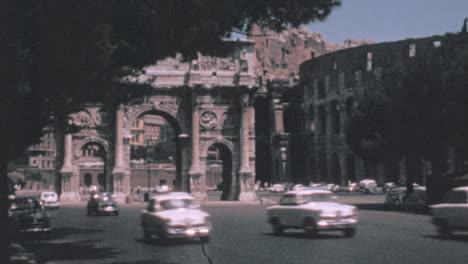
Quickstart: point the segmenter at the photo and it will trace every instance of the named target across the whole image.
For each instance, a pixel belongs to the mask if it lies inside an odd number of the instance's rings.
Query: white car
[[[40,199],[42,203],[45,208],[58,209],[60,205],[60,204],[57,193],[53,192],[42,192],[40,195]]]
[[[286,186],[283,184],[275,184],[271,186],[270,191],[270,192],[274,193],[285,192],[286,190]]]
[[[450,236],[453,230],[459,230],[468,231],[468,186],[461,187],[455,188],[448,192],[444,198],[443,203],[434,205],[431,206],[432,216],[432,223],[438,227],[438,231],[441,236]]]
[[[181,192],[171,192],[153,196],[150,199],[146,210],[142,211],[141,216],[141,228],[142,226],[145,241],[150,241],[153,235],[157,235],[160,239],[177,238],[200,238],[202,242],[209,242],[212,226],[208,213],[201,210],[199,205],[195,201],[194,197],[187,193]]]
[[[307,234],[314,235],[320,231],[326,231],[339,230],[343,232],[344,236],[351,237],[356,233],[356,226],[358,222],[358,212],[356,206],[341,204],[336,201],[337,197],[332,192],[325,190],[302,190],[298,191],[291,191],[284,194],[278,205],[267,208],[267,213],[268,221],[272,226],[274,235],[281,235],[286,228],[303,229]]]

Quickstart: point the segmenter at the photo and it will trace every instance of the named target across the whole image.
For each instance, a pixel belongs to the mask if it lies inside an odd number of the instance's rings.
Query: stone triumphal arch
[[[197,59],[185,63],[180,57],[167,59],[145,69],[145,73],[131,81],[136,83],[148,85],[147,93],[140,98],[118,105],[90,104],[81,111],[71,114],[69,124],[76,129],[63,129],[63,147],[57,151],[63,162],[60,172],[61,176],[61,200],[78,200],[86,195],[86,190],[93,186],[103,191],[111,191],[121,201],[131,192],[133,192],[148,179],[148,185],[155,185],[151,178],[153,174],[162,175],[172,170],[164,170],[163,165],[155,168],[143,163],[134,165],[131,148],[139,141],[137,133],[139,120],[148,115],[155,119],[159,118],[174,130],[175,155],[170,157],[175,169],[173,178],[158,181],[173,185],[174,189],[189,191],[201,201],[207,200],[207,171],[212,171],[219,167],[221,181],[223,188],[222,198],[228,200],[256,200],[254,189],[255,169],[255,114],[253,102],[257,90],[254,72],[254,43],[249,41],[232,41],[233,51],[226,56],[218,57],[199,55]],[[212,162],[213,153],[218,154],[219,163]],[[210,179],[211,184],[219,178]]]

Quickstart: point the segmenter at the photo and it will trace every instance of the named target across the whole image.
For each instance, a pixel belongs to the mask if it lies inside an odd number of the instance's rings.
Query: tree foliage
[[[139,74],[144,66],[154,64],[157,60],[180,53],[187,59],[196,56],[197,52],[209,54],[220,54],[228,49],[222,39],[230,36],[233,30],[248,31],[254,23],[275,30],[281,30],[288,27],[325,19],[332,9],[341,5],[339,0],[310,0],[292,1],[274,0],[262,1],[240,0],[118,0],[114,1],[98,0],[71,1],[49,0],[37,1],[19,0],[5,5],[11,27],[8,31],[8,45],[12,55],[8,61],[2,61],[10,66],[9,72],[3,72],[10,79],[3,84],[2,111],[12,112],[11,117],[2,121],[4,126],[10,126],[8,137],[17,139],[8,151],[10,158],[18,155],[24,147],[36,141],[48,117],[53,115],[60,119],[82,107],[83,103],[100,102],[111,99],[123,101],[131,95],[124,85],[116,85],[124,77],[133,74]],[[134,93],[140,92],[135,86],[130,90]]]

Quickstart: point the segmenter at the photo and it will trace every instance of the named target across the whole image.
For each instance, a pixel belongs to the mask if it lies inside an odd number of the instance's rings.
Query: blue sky
[[[425,37],[435,35],[441,35],[447,32],[456,32],[461,30],[464,18],[468,17],[468,0],[342,0],[342,6],[334,10],[324,22],[317,22],[306,26],[313,32],[321,33],[327,42],[342,43],[347,39],[368,39],[378,42],[394,41],[409,38],[414,38]]]

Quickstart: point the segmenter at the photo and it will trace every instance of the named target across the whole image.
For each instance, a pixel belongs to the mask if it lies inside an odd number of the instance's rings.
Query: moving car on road
[[[145,241],[150,241],[153,235],[157,235],[160,239],[177,238],[200,238],[202,242],[209,242],[212,226],[208,213],[201,210],[199,205],[195,201],[194,197],[187,193],[181,192],[172,192],[164,194],[156,195],[151,198],[149,202],[146,210],[142,211],[141,216],[141,228],[142,226]]]
[[[57,193],[53,192],[42,192],[40,195],[40,199],[42,202],[45,208],[56,209],[58,209],[60,205],[60,204]]]
[[[371,179],[364,179],[359,182],[359,189],[364,193],[368,194],[372,193],[375,193],[377,189],[377,184],[375,180]]]
[[[444,198],[444,200],[441,204],[431,205],[432,215],[432,223],[438,227],[438,231],[440,235],[446,237],[451,235],[452,231],[459,230],[468,231],[468,186],[461,187],[455,188],[448,192]]]
[[[12,232],[16,233],[21,232],[49,232],[52,228],[50,218],[43,206],[40,200],[34,197],[18,197],[9,201],[9,212],[8,210],[10,224]]]
[[[87,215],[97,215],[101,214],[114,215],[118,215],[119,213],[119,209],[116,203],[113,199],[110,193],[104,192],[100,193],[98,193],[92,194],[87,204]]]
[[[343,232],[344,236],[349,237],[353,236],[356,232],[356,225],[358,221],[358,216],[357,207],[350,205],[341,204],[336,201],[337,197],[331,192],[326,190],[302,190],[298,191],[290,191],[283,195],[278,205],[267,208],[268,222],[272,225],[274,235],[281,235],[286,228],[303,229],[307,234],[314,235],[320,231],[326,231],[339,230]]]

